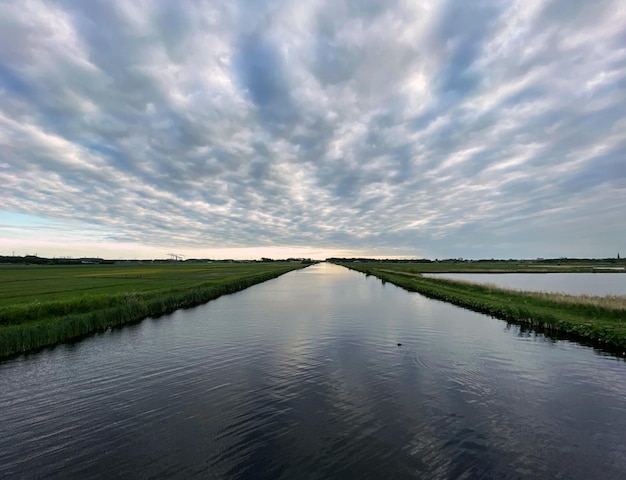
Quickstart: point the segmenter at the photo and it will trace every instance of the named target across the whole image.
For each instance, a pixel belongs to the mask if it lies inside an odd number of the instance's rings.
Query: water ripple
[[[425,298],[336,267],[319,265],[200,307],[93,337],[76,345],[61,347],[0,364],[0,478],[503,478],[625,478],[626,452],[622,439],[626,426],[624,362],[567,342],[544,342],[541,337],[523,338],[503,322]]]

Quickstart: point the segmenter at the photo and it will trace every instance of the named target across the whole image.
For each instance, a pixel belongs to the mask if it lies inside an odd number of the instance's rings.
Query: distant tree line
[[[0,263],[9,264],[22,264],[63,265],[88,264],[111,264],[115,262],[112,260],[106,260],[99,258],[89,258],[85,257],[81,258],[67,258],[63,257],[55,258],[47,258],[34,255],[16,256],[4,256],[0,255]]]
[[[338,258],[334,257],[326,259],[327,262],[334,263],[399,263],[460,263],[504,263],[509,262],[532,263],[558,265],[596,263],[600,262],[626,264],[626,259],[622,258],[618,254],[616,258],[613,257],[596,259],[590,258],[568,258],[564,257],[547,259],[542,258],[532,259],[467,259],[459,258],[437,259],[434,260],[421,258],[417,259],[396,259],[374,258]]]
[[[189,259],[176,261],[169,259],[139,260],[109,260],[89,257],[75,258],[60,257],[56,258],[47,258],[34,255],[16,256],[6,256],[0,255],[0,264],[27,264],[60,265],[97,264],[130,263],[142,263],[146,262],[159,263],[200,263],[223,262],[230,263],[283,262],[309,264],[319,263],[321,261],[308,258],[297,258],[275,259],[264,257],[259,260],[237,260]],[[416,258],[410,259],[369,258],[357,257],[346,258],[336,257],[327,258],[326,261],[332,263],[425,263],[499,263],[512,262],[544,264],[548,265],[589,264],[601,262],[611,264],[626,265],[626,258],[615,257],[595,259],[591,258],[570,258],[562,257],[558,258],[516,259],[475,259],[477,260],[459,258],[437,259]]]
[[[365,258],[341,258],[333,257],[331,258],[327,258],[326,261],[332,263],[348,263],[352,262],[367,263],[432,263],[433,261],[429,259],[387,259]]]
[[[228,263],[256,263],[260,260],[244,260],[224,259],[220,260],[206,259],[195,259],[177,260],[167,259],[141,260],[133,259],[107,260],[99,258],[90,258],[86,257],[78,258],[69,258],[65,257],[51,258],[40,257],[35,255],[15,256],[6,256],[0,255],[0,264],[26,264],[31,265],[35,264],[46,265],[68,265],[91,264],[137,263],[161,263],[165,264],[174,263],[211,263],[215,262]],[[262,258],[259,262],[282,262],[308,264],[318,263],[319,261],[308,258],[294,258],[280,259]]]

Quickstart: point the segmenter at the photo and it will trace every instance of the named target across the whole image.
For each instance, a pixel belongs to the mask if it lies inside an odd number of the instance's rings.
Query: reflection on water
[[[560,478],[619,478],[626,475],[626,409],[623,402],[626,389],[626,367],[623,361],[571,343],[547,340],[541,335],[527,335],[503,322],[413,294],[337,266],[319,264],[196,308],[99,335],[72,346],[65,346],[0,364],[0,478],[114,478]]]
[[[530,273],[447,273],[445,274],[427,274],[428,277],[454,279],[478,283],[487,283],[506,288],[521,290],[555,292],[577,295],[583,294],[600,296],[611,295],[626,295],[626,274],[614,273],[550,273],[544,274]]]

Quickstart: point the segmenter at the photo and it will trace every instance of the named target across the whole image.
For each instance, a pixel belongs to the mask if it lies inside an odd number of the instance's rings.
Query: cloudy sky
[[[390,0],[60,1],[0,0],[0,254],[161,258],[171,251],[192,257],[255,258],[262,256],[391,256],[488,258],[626,255],[626,3],[622,0]]]

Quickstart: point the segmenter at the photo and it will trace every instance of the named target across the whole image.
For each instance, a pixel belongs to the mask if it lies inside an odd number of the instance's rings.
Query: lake
[[[536,291],[557,292],[578,295],[583,294],[603,296],[608,295],[626,295],[626,274],[618,273],[494,273],[443,273],[441,274],[426,274],[427,277],[461,280],[478,283],[490,283],[499,287],[511,288],[519,290]]]
[[[93,336],[83,341],[0,362],[0,478],[464,478],[521,478],[614,479],[626,477],[626,365],[623,360],[568,341],[556,341],[492,318],[420,296],[339,266],[321,263],[192,309]]]

